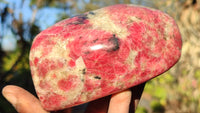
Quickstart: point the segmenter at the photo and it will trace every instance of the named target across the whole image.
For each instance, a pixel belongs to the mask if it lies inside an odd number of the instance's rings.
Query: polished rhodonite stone
[[[157,10],[139,6],[131,5],[125,5],[121,4],[107,7],[86,13],[64,20],[45,30],[38,34],[34,40],[32,46],[30,53],[30,63],[33,81],[39,98],[43,106],[47,110],[57,110],[81,104],[107,95],[112,94],[131,87],[142,83],[166,71],[176,63],[181,54],[181,47],[182,43],[180,34],[177,26],[172,18],[163,12]]]

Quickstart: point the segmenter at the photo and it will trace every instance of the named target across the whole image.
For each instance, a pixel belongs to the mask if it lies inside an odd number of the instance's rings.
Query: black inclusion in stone
[[[115,34],[108,40],[109,42],[109,43],[113,45],[111,49],[110,47],[108,51],[115,51],[119,49],[119,40],[115,35]]]
[[[101,77],[97,76],[93,77],[96,79],[99,79],[100,81]]]
[[[82,71],[82,74],[86,74],[86,70],[85,67]]]
[[[70,18],[77,18],[76,21],[73,22],[68,24],[69,25],[75,25],[84,24],[86,22],[84,21],[88,19],[87,14],[79,14],[81,15],[77,15]]]
[[[90,13],[88,14],[95,15],[95,13],[91,11],[92,12],[88,12]]]
[[[78,17],[78,21],[83,21],[87,19],[88,19],[87,14],[83,14],[76,16]]]
[[[100,39],[96,39],[91,42],[95,43]]]

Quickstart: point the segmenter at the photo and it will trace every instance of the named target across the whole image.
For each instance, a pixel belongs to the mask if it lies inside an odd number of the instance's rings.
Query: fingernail
[[[3,96],[15,107],[17,103],[17,99],[16,96],[11,92],[13,91],[7,90],[9,89],[4,88],[2,91]]]

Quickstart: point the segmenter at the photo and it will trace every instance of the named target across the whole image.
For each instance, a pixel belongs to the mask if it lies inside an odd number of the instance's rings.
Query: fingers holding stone
[[[12,104],[19,113],[37,113],[35,112],[42,113],[49,113],[43,109],[38,99],[32,95],[32,94],[25,90],[17,86],[10,85],[5,87],[4,87],[2,91],[3,96]]]
[[[109,104],[110,96],[106,96],[108,97],[104,97],[97,100],[95,100],[89,103],[85,113],[107,113]]]
[[[143,92],[146,82],[143,83],[138,85],[131,88],[132,96],[130,105],[130,109],[129,113],[134,113],[136,109],[137,105],[138,105]]]
[[[108,113],[128,113],[129,111],[129,107],[131,100],[131,95],[132,95],[130,90],[129,89],[124,91],[123,91],[115,94],[111,97],[109,106]]]

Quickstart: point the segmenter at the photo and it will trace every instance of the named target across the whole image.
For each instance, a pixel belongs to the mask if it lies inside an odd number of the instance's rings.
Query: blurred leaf
[[[70,16],[65,13],[62,13],[58,15],[58,19],[59,18],[56,22],[58,22],[65,19],[69,18]]]
[[[85,9],[86,13],[88,11],[94,10],[99,8],[99,6],[95,4],[89,3],[85,5]]]
[[[186,70],[182,70],[182,74],[184,75],[187,75],[188,73],[189,72],[185,69]]]
[[[148,111],[143,107],[138,106],[135,112],[136,113],[148,113]]]
[[[166,89],[161,86],[157,86],[155,89],[154,94],[154,96],[160,99],[166,99],[167,95],[167,93]]]
[[[194,78],[200,79],[200,70],[196,70],[194,76],[196,77]]]
[[[31,0],[30,5],[32,5],[36,4],[37,0]]]
[[[17,59],[20,53],[19,47],[18,49],[17,47],[16,51],[8,53],[7,53],[5,57],[3,57],[3,63],[2,67],[4,71],[8,71],[15,62]]]
[[[151,104],[152,111],[155,113],[164,113],[165,109],[164,106],[157,101],[152,101]]]
[[[176,80],[175,79],[172,75],[167,72],[167,73],[164,74],[165,78],[165,81],[168,83],[172,83]],[[163,78],[164,78],[164,77],[163,76]]]

